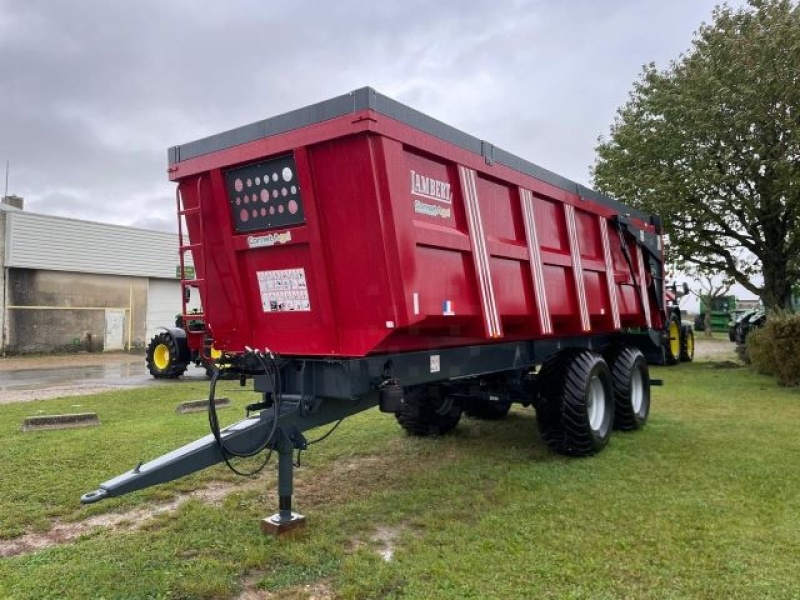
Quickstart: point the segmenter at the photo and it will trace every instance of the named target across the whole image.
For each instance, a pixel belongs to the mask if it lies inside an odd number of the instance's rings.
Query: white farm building
[[[159,326],[172,326],[181,308],[180,286],[178,278],[178,238],[173,234],[33,213],[22,210],[21,199],[9,198],[0,204],[0,354],[64,351],[120,350],[145,346]]]

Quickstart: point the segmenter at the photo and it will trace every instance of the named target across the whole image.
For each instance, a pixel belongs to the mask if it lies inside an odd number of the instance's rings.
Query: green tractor
[[[707,299],[701,298],[698,316],[695,318],[694,327],[695,331],[705,331],[705,317],[707,312],[710,313],[710,327],[711,331],[720,332],[728,331],[731,321],[736,319],[741,313],[737,310],[737,299],[735,295],[719,296],[712,299],[710,304]]]

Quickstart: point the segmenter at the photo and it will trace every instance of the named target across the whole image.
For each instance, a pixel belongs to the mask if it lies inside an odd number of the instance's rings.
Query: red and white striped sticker
[[[647,327],[652,327],[651,313],[648,298],[646,275],[643,258],[643,252],[638,243],[634,245],[637,257],[639,276],[639,283],[641,291],[641,298],[645,315]]]
[[[588,332],[591,328],[588,311],[584,280],[576,222],[575,209],[571,204],[565,204],[565,211],[573,268],[573,272],[578,296],[580,316],[583,331]]]
[[[499,318],[490,270],[489,257],[478,200],[476,172],[463,166],[459,165],[459,175],[467,216],[470,237],[472,244],[472,253],[478,278],[480,294],[487,336],[493,338],[503,337]]]
[[[604,216],[599,216],[600,227],[606,270],[606,277],[612,314],[613,326],[616,329],[620,329],[621,325],[618,302],[617,289],[608,231],[608,225],[607,220]]]
[[[533,196],[530,190],[520,188],[521,203],[529,257],[529,262],[535,295],[535,302],[537,307],[542,334],[553,334],[553,329],[547,301],[540,247],[536,227]]]

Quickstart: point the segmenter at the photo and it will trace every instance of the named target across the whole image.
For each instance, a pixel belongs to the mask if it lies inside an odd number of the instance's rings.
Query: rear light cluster
[[[240,232],[248,232],[285,227],[304,223],[305,221],[295,163],[292,154],[248,166],[230,170],[226,174],[226,185],[235,231]]]

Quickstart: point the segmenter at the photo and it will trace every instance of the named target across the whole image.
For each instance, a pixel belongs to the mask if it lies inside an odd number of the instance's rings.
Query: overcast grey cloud
[[[702,21],[711,19],[714,0],[570,0],[531,0],[459,1],[313,2],[145,0],[134,2],[91,0],[0,0],[0,160],[11,162],[9,192],[26,197],[27,210],[170,231],[175,229],[174,188],[166,179],[166,148],[332,97],[366,85],[474,135],[586,185],[597,136],[607,132],[617,107],[624,101],[643,64],[652,61],[663,67],[690,46],[692,35]]]

